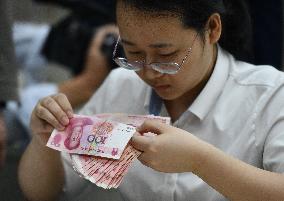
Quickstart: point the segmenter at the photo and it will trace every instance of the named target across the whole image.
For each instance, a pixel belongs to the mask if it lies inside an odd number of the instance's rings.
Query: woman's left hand
[[[202,144],[200,140],[188,132],[178,128],[168,125],[153,121],[146,120],[144,124],[137,129],[137,132],[141,135],[134,135],[131,141],[132,146],[142,152],[138,159],[145,165],[154,169],[161,172],[173,173],[184,172],[189,172],[193,171],[194,159],[193,161],[194,156],[201,144]],[[143,136],[143,134],[149,132],[154,133],[158,135],[152,136]]]

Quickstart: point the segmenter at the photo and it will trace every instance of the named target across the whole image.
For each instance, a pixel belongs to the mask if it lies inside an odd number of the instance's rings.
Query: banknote
[[[88,180],[100,187],[107,189],[113,188],[117,188],[122,181],[124,175],[125,175],[131,164],[141,153],[141,152],[135,149],[130,145],[128,145],[124,152],[119,160],[109,159],[100,157],[92,156],[86,156],[75,154],[71,154],[71,159],[73,163],[73,167],[76,172],[83,177]]]
[[[103,119],[96,116],[91,116],[76,115],[71,119],[69,124],[64,131],[54,130],[51,135],[47,143],[47,146],[53,149],[70,153],[99,156],[108,158],[119,159],[121,156],[127,144],[135,132],[135,127],[109,119],[106,117]]]
[[[121,158],[117,160],[99,157],[83,155],[73,154],[70,155],[73,165],[74,170],[80,175],[84,178],[90,181],[100,187],[107,189],[113,188],[117,188],[121,183],[125,175],[133,162],[142,153],[136,149],[131,145],[129,143],[122,154]],[[166,117],[159,117],[151,115],[139,115],[117,114],[101,114],[96,116],[102,119],[110,119],[122,123],[130,125],[134,127],[140,126],[146,119],[155,120],[162,123],[170,124],[170,118]]]

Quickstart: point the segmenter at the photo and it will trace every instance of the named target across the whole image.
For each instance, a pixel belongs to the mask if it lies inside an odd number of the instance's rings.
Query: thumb
[[[136,128],[136,131],[142,134],[145,133],[149,133],[147,132],[158,134],[158,135],[161,134],[166,131],[167,125],[156,120],[146,120],[141,126]]]
[[[134,148],[138,150],[144,152],[142,151],[146,151],[146,150],[152,142],[153,141],[152,137],[147,137],[139,135],[134,135],[131,140],[130,143]]]

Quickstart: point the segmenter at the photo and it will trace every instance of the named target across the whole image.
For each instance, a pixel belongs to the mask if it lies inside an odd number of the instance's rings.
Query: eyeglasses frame
[[[187,51],[186,55],[185,56],[182,60],[181,64],[179,64],[175,62],[164,62],[166,63],[160,62],[154,62],[147,64],[146,65],[145,61],[132,61],[135,62],[140,63],[144,66],[151,66],[152,69],[156,71],[157,71],[156,69],[152,67],[153,64],[157,65],[162,64],[168,64],[175,65],[177,66],[177,70],[173,73],[166,73],[158,71],[159,72],[165,74],[175,74],[180,70],[182,66],[186,61],[187,59],[190,55],[192,51],[192,49],[199,34],[197,33],[194,38],[190,47]],[[128,62],[127,58],[119,57],[115,57],[116,55],[118,44],[121,38],[120,39],[120,35],[118,35],[118,38],[115,45],[113,53],[113,58],[112,58],[117,64],[116,59],[120,59],[125,61],[129,64],[132,65]],[[142,70],[142,68],[137,70],[133,69],[128,69],[131,70],[138,71]],[[118,63],[119,67],[124,68],[122,65],[121,67]]]

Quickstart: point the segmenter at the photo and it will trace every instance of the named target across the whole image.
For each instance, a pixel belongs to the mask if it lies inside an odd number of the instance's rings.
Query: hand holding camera
[[[86,56],[86,65],[84,70],[83,73],[89,73],[93,75],[96,75],[96,77],[104,77],[104,75],[110,73],[108,72],[116,67],[116,66],[112,61],[112,52],[114,48],[116,41],[118,37],[118,28],[114,25],[105,25],[99,28],[98,28],[90,45],[90,47]]]

